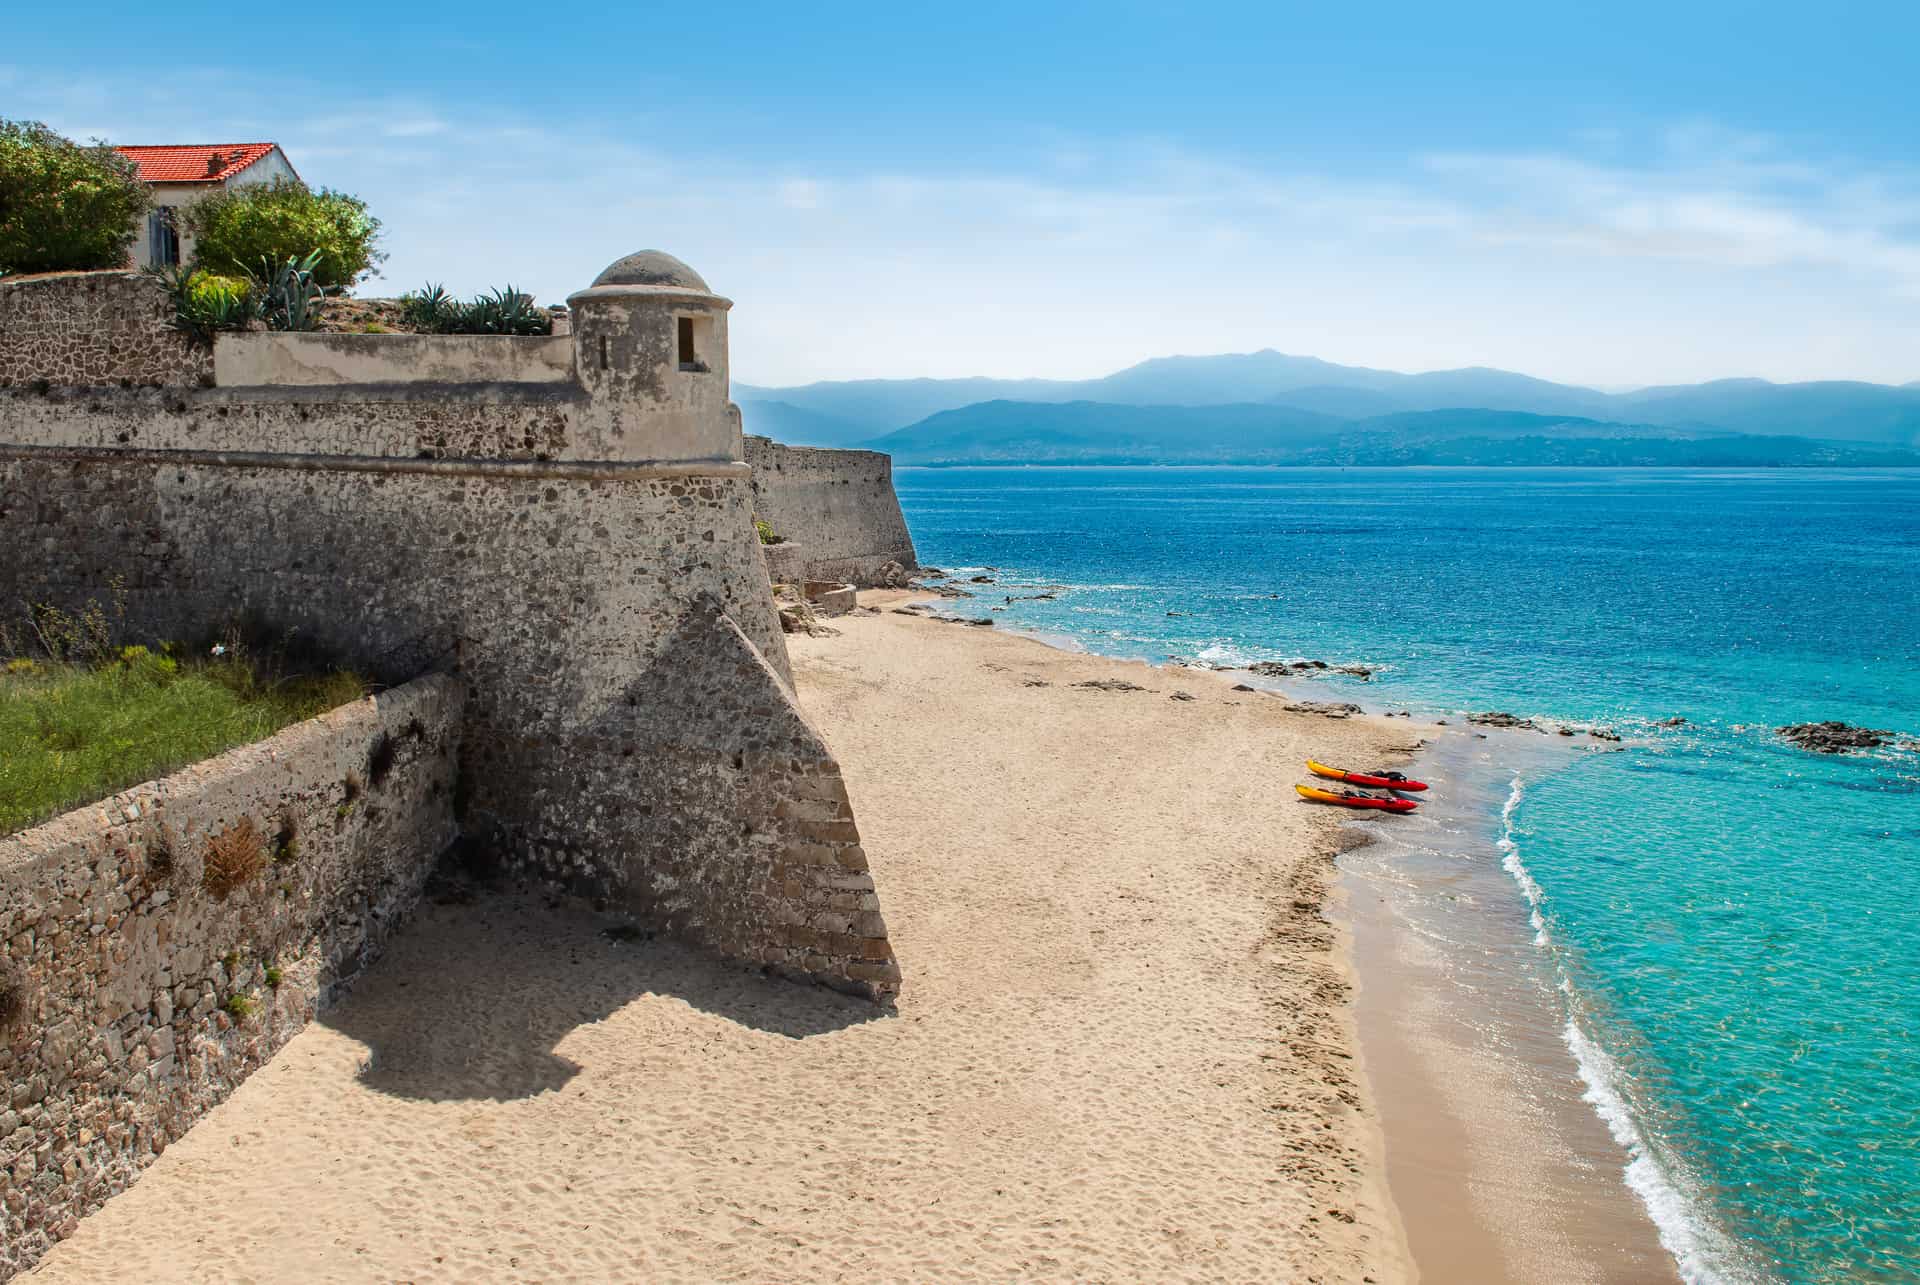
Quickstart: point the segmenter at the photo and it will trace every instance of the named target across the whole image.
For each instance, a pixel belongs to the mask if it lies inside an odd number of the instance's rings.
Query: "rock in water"
[[[1511,729],[1534,730],[1541,730],[1533,720],[1521,718],[1509,713],[1499,711],[1467,715],[1467,723]]]
[[[1837,720],[1784,726],[1776,729],[1779,735],[1810,751],[1831,754],[1847,753],[1854,750],[1878,748],[1888,743],[1891,732],[1883,729],[1872,729],[1850,726]]]
[[[970,593],[947,584],[935,583],[922,579],[912,580],[904,587],[946,598],[958,598],[975,596]]]

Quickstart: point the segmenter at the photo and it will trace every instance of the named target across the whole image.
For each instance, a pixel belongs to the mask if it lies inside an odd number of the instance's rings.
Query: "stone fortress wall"
[[[456,837],[453,803],[463,688],[452,676],[430,675],[0,841],[0,1092],[0,1280],[25,1268],[137,1173],[305,1025],[334,990],[373,958],[415,903],[438,857]]]
[[[467,683],[460,768],[463,832],[513,872],[737,960],[883,1000],[900,980],[837,763],[792,698],[788,663],[752,518],[757,499],[727,381],[726,302],[677,259],[650,251],[619,261],[572,299],[571,365],[556,379],[555,339],[496,338],[466,345],[428,373],[406,357],[432,340],[397,336],[246,335],[216,348],[210,381],[201,349],[146,383],[96,363],[70,379],[40,369],[31,344],[0,345],[0,548],[23,551],[0,561],[0,605],[46,601],[72,609],[122,583],[134,628],[156,638],[197,638],[236,615],[295,636],[388,683],[439,669]],[[137,299],[147,281],[95,273],[64,287],[27,280],[0,288],[85,293],[117,280]],[[305,382],[228,384],[218,372],[320,371]],[[128,313],[164,330],[143,303]]]
[[[801,566],[805,579],[851,583],[863,587],[901,583],[917,566],[914,546],[893,486],[891,457],[874,451],[790,447],[760,436],[745,437],[745,457],[751,468],[756,513],[793,547],[773,556],[781,567]]]
[[[0,388],[38,383],[60,386],[199,386],[213,381],[213,355],[170,326],[173,308],[166,288],[157,277],[131,272],[90,272],[39,275],[0,283]]]

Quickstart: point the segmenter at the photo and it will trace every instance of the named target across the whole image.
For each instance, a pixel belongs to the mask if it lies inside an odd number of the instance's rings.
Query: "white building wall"
[[[268,183],[278,180],[299,181],[299,177],[279,148],[275,147],[272,151],[222,184],[165,183],[152,185],[154,205],[177,211],[214,191]],[[137,233],[132,250],[132,266],[138,270],[152,266],[152,237],[149,222],[144,221]],[[180,264],[191,262],[194,253],[193,238],[184,227],[184,221],[175,214],[180,246]]]

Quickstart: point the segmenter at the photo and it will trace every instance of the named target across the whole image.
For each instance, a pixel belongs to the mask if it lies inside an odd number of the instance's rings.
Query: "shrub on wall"
[[[543,336],[552,333],[553,317],[550,311],[537,305],[532,297],[509,284],[465,302],[452,297],[438,284],[430,283],[419,291],[401,296],[402,317],[417,331],[442,334]]]
[[[358,197],[325,189],[313,190],[296,181],[278,180],[273,183],[245,186],[216,192],[184,208],[184,223],[195,239],[197,263],[213,272],[229,275],[257,274],[263,260],[276,265],[317,253],[311,276],[322,288],[348,288],[384,257],[376,248],[381,225]]]
[[[129,248],[151,203],[150,190],[138,178],[136,165],[102,142],[82,146],[39,123],[0,120],[0,274],[117,268],[127,265]]]
[[[246,329],[261,317],[262,305],[259,292],[254,283],[243,278],[222,276],[201,270],[175,267],[154,272],[166,285],[175,310],[175,326],[202,344],[211,345],[215,332]]]

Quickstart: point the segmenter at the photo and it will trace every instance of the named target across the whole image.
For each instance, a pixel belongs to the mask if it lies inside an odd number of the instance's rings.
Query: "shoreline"
[[[1481,853],[1431,850],[1410,830],[1355,849],[1343,858],[1336,912],[1352,932],[1357,977],[1356,1016],[1386,1130],[1389,1177],[1416,1262],[1430,1278],[1619,1284],[1680,1280],[1680,1269],[1628,1178],[1630,1156],[1594,1108],[1584,1066],[1566,1043],[1564,1002],[1534,938],[1531,910],[1493,844]],[[1437,786],[1471,794],[1470,745],[1458,732],[1427,751],[1421,774]],[[1429,818],[1460,839],[1458,814]],[[1484,1272],[1489,1259],[1504,1265],[1498,1276]]]
[[[1622,1283],[1681,1279],[1675,1252],[1628,1176],[1633,1157],[1592,1095],[1591,1072],[1572,1049],[1533,938],[1532,906],[1508,854],[1468,896],[1500,918],[1491,936],[1441,950],[1360,866],[1383,859],[1395,825],[1361,816],[1343,817],[1336,876],[1325,891],[1321,908],[1342,934],[1341,948],[1355,988],[1350,1007],[1358,1054],[1378,1110],[1381,1154],[1395,1216],[1418,1278]],[[1471,736],[1521,757],[1556,743],[1531,741],[1526,732],[1435,724],[1430,717],[1395,715],[1368,703],[1362,716],[1421,736],[1391,764],[1423,763],[1418,774],[1445,788],[1435,771],[1436,741],[1465,752]],[[1358,694],[1305,677],[1274,679],[1239,670],[1126,659],[1156,672],[1212,675],[1293,702],[1345,702]],[[1477,1018],[1464,1017],[1453,995],[1463,950],[1509,957],[1504,973],[1472,965],[1472,991],[1491,1008]],[[1074,637],[1002,628],[1001,633],[1076,655],[1093,655]],[[1451,883],[1454,872],[1428,868],[1424,877]]]

